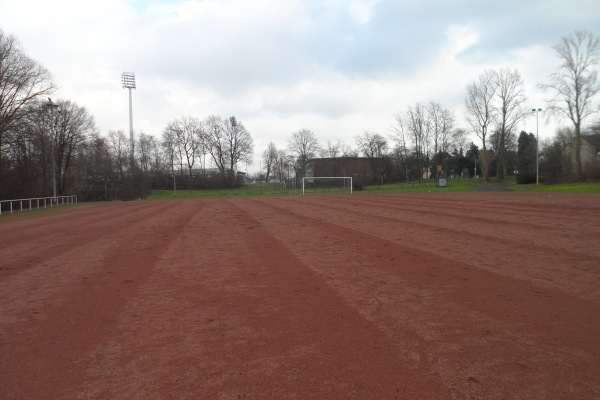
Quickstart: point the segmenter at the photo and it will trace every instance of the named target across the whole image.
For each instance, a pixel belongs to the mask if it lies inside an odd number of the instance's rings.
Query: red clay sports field
[[[407,195],[339,195],[114,203],[63,208],[58,213],[34,212],[0,219],[0,399],[595,399],[600,399],[600,198],[596,195],[550,195],[507,193],[423,194]]]

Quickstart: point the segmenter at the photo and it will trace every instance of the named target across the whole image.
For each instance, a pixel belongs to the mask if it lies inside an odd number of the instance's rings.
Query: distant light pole
[[[475,152],[475,151],[473,152],[474,158],[474,178],[477,178],[477,156]]]
[[[54,110],[57,110],[59,114],[61,111],[61,105],[53,103],[49,96],[48,101],[46,106],[50,108],[54,121],[53,122],[52,132],[51,151],[52,175],[53,195],[53,201],[57,204],[56,181],[56,159],[55,155],[56,147],[56,126],[57,122]]]
[[[177,189],[176,188],[176,178],[174,170],[173,171],[173,197],[176,198]]]
[[[535,108],[531,111],[536,113],[536,185],[539,185],[539,114],[542,110],[542,108],[539,108],[535,109]]]
[[[122,87],[129,89],[129,117],[130,139],[130,143],[131,147],[130,156],[131,172],[133,175],[134,163],[134,145],[133,128],[132,105],[132,93],[131,89],[136,89],[135,76],[133,72],[122,72]]]

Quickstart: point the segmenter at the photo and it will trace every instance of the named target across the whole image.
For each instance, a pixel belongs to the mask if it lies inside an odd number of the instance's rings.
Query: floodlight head
[[[51,110],[55,110],[55,109],[59,112],[63,111],[62,110],[62,106],[59,104],[53,103],[51,98],[49,96],[48,99],[48,103],[42,105],[45,107],[49,107]]]
[[[122,82],[123,88],[127,88],[132,89],[130,88],[136,89],[135,76],[133,72],[123,72],[122,75]]]

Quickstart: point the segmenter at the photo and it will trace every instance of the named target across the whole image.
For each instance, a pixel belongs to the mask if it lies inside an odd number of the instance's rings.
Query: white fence
[[[0,200],[0,215],[10,212],[11,215],[15,211],[21,211],[52,207],[77,203],[77,195],[66,195],[68,196],[47,197],[24,199],[4,200]]]

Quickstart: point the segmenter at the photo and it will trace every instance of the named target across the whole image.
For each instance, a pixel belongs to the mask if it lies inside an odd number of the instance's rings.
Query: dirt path
[[[0,223],[0,399],[43,398],[145,399],[150,398],[263,399],[500,398],[523,399],[567,398],[592,399],[600,397],[600,287],[600,202],[597,196],[547,196],[509,193],[364,196],[318,196],[196,201],[142,202],[90,207],[49,216]]]

